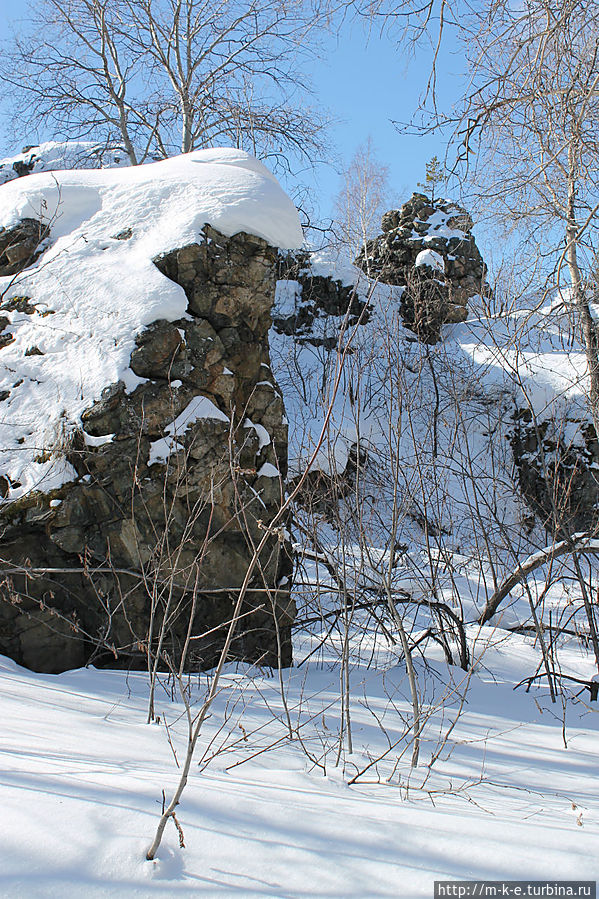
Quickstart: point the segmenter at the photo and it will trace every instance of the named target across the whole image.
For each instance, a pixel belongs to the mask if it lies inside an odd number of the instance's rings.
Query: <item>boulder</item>
[[[0,228],[0,277],[8,275],[14,275],[22,271],[36,260],[42,251],[42,243],[49,237],[50,231],[49,225],[32,218],[25,218],[11,228]]]
[[[578,532],[595,530],[599,521],[599,445],[593,424],[588,418],[571,410],[558,420],[553,417],[534,421],[530,408],[516,408],[511,442],[521,494],[531,510],[551,535],[559,534],[568,535]]]

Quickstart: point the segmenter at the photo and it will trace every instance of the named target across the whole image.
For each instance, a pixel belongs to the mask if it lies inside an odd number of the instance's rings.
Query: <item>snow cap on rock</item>
[[[0,186],[0,239],[25,220],[42,223],[46,237],[37,250],[40,257],[21,272],[6,264],[0,283],[0,491],[5,499],[15,499],[37,488],[46,492],[77,476],[60,449],[81,423],[81,414],[99,399],[105,387],[122,380],[129,392],[140,382],[129,367],[136,335],[155,320],[175,321],[187,315],[187,299],[182,287],[165,277],[152,261],[161,254],[205,240],[201,229],[207,224],[228,237],[243,231],[284,249],[300,247],[303,237],[297,211],[272,174],[256,159],[236,148],[199,151],[143,166],[52,171],[15,178]]]

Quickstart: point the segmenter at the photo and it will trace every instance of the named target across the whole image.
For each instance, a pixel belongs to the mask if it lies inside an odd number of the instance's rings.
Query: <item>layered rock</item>
[[[354,263],[373,280],[405,288],[401,300],[401,311],[404,324],[425,342],[434,343],[439,339],[442,324],[464,321],[468,315],[467,300],[489,290],[486,280],[486,267],[472,235],[473,220],[464,209],[451,201],[441,200],[433,201],[423,194],[414,193],[411,199],[398,210],[387,211],[382,220],[382,234],[366,243]]]
[[[34,491],[0,507],[0,555],[3,571],[0,608],[0,652],[35,670],[55,672],[89,663],[138,667],[147,665],[148,646],[155,650],[162,622],[166,619],[164,651],[176,659],[188,634],[193,636],[188,663],[199,668],[214,664],[255,547],[279,509],[287,455],[287,430],[282,397],[270,371],[268,339],[277,252],[261,238],[242,233],[228,238],[205,225],[202,240],[154,259],[159,271],[184,288],[189,306],[180,321],[157,320],[138,334],[129,364],[139,383],[132,391],[121,381],[107,386],[101,398],[81,414],[81,429],[69,435],[62,452],[76,474],[74,480],[47,492]],[[230,657],[271,665],[291,663],[290,627],[294,613],[288,586],[290,564],[285,533],[279,526],[270,537],[253,575]],[[23,302],[21,314],[36,315],[35,304]]]

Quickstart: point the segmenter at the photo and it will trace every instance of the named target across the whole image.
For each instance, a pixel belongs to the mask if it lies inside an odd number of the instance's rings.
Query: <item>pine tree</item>
[[[435,197],[435,189],[437,185],[446,183],[447,176],[444,164],[439,159],[435,154],[425,165],[426,173],[424,182],[418,182],[417,185],[428,193],[430,192],[431,199],[434,203]]]

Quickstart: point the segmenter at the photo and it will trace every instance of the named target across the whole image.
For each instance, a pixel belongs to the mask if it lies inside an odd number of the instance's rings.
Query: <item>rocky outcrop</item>
[[[205,225],[202,241],[162,255],[154,261],[161,273],[184,288],[188,303],[187,313],[178,321],[157,320],[139,334],[129,364],[137,379],[134,389],[122,382],[113,383],[81,417],[82,428],[65,439],[64,453],[77,479],[45,493],[33,492],[0,507],[0,557],[2,561],[0,616],[0,652],[33,669],[52,673],[89,663],[119,667],[144,667],[164,623],[163,652],[176,659],[188,634],[192,637],[189,663],[198,669],[213,665],[221,647],[225,630],[255,547],[279,509],[286,471],[287,430],[282,397],[269,368],[268,334],[277,252],[261,238],[241,233],[229,238]],[[290,563],[285,530],[275,527],[253,573],[230,657],[268,665],[291,663],[290,626],[295,613],[289,592]],[[22,314],[35,314],[35,307],[24,298]]]
[[[50,227],[35,219],[25,218],[11,228],[0,228],[0,276],[13,275],[23,270],[37,259],[42,251],[45,241],[50,235]]]
[[[530,408],[516,410],[512,440],[512,446],[521,494],[534,514],[553,536],[560,533],[567,535],[582,531],[594,530],[599,522],[599,445],[593,425],[588,419],[572,414],[556,419],[534,420]]]
[[[296,343],[333,349],[338,345],[340,327],[350,328],[358,323],[364,324],[369,320],[371,309],[366,298],[361,295],[355,284],[344,284],[342,280],[329,275],[318,274],[313,271],[310,252],[287,253],[279,258],[277,293],[278,301],[273,311],[272,326],[277,333],[293,337]],[[330,326],[322,328],[323,324]]]
[[[372,279],[388,284],[405,287],[400,304],[404,324],[424,342],[434,343],[439,340],[442,324],[466,320],[468,299],[490,290],[486,282],[486,267],[472,235],[473,220],[463,208],[450,201],[442,200],[433,201],[423,194],[416,193],[400,209],[387,212],[382,219],[382,234],[367,243],[355,261],[356,265]]]
[[[49,141],[36,146],[26,145],[19,154],[0,160],[0,185],[17,178],[44,171],[56,171],[75,168],[94,168],[117,167],[130,163],[124,148],[117,146],[108,146],[89,141],[67,141],[63,142]]]

